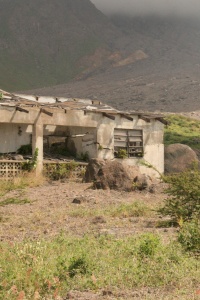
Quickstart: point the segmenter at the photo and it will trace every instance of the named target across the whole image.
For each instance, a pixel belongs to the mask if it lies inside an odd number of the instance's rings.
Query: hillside
[[[67,82],[89,66],[86,64],[81,64],[80,59],[94,53],[95,49],[101,49],[107,54],[112,48],[112,41],[120,35],[114,25],[88,0],[21,0],[0,0],[0,86],[5,89],[12,90],[27,89],[54,85]]]
[[[147,15],[142,17],[120,15],[106,16],[102,13],[88,0],[34,0],[0,0],[0,85],[4,90],[17,91],[25,91],[36,94],[71,97],[92,98],[100,100],[121,109],[172,111],[175,112],[200,110],[199,96],[200,92],[200,20],[172,16]]]
[[[184,19],[184,18],[149,16],[143,17],[112,16],[111,20],[115,26],[119,28],[124,34],[116,40],[115,46],[122,55],[124,57],[116,63],[99,68],[83,75],[78,80],[74,80],[67,84],[52,87],[31,92],[44,95],[46,94],[62,96],[97,98],[116,107],[125,109],[175,111],[173,112],[200,110],[200,104],[199,100],[200,88],[200,22],[196,20]],[[134,60],[138,53],[143,58]]]

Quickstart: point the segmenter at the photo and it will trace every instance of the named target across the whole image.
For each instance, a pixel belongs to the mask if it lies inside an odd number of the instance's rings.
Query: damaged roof
[[[120,115],[125,118],[129,120],[133,120],[131,116],[137,115],[140,118],[148,122],[152,119],[156,119],[162,123],[167,124],[167,122],[164,118],[164,114],[155,114],[146,112],[126,111],[120,111],[112,107],[97,100],[84,99],[72,98],[54,97],[46,96],[40,96],[21,94],[16,94],[7,92],[0,89],[0,107],[3,106],[12,107],[16,107],[17,110],[28,113],[28,107],[37,107],[44,110],[47,108],[51,109],[64,109],[65,111],[70,110],[81,110],[85,112],[103,113],[103,115],[108,117],[113,120],[115,119],[114,115]],[[53,116],[53,113],[47,111],[45,112],[51,116]]]

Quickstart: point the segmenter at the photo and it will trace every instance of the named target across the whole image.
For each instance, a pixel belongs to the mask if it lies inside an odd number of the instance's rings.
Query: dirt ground
[[[18,241],[26,239],[50,238],[62,232],[76,236],[82,236],[85,234],[111,234],[118,237],[125,236],[147,232],[161,233],[165,240],[171,237],[176,229],[172,228],[157,228],[156,225],[159,221],[159,216],[152,210],[160,205],[165,196],[161,191],[150,193],[145,191],[141,192],[124,192],[105,190],[95,190],[91,188],[91,184],[72,181],[67,182],[56,182],[46,183],[42,186],[11,191],[2,197],[1,201],[12,198],[15,199],[26,199],[29,203],[21,205],[11,204],[0,207],[0,216],[1,220],[0,237],[1,241]],[[150,211],[149,215],[144,217],[124,217],[119,216],[112,217],[108,215],[111,208],[118,207],[121,203],[130,204],[136,201],[142,203],[147,206]]]

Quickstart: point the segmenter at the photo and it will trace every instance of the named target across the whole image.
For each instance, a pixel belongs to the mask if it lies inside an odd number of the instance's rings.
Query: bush
[[[128,157],[128,155],[126,149],[119,149],[117,153],[116,151],[116,158],[119,158],[124,159]]]
[[[78,274],[80,274],[84,275],[88,273],[90,274],[89,266],[87,261],[85,257],[81,257],[77,258],[72,258],[70,262],[70,264],[68,268],[68,272],[70,277],[72,278]]]
[[[191,170],[188,170],[179,174],[171,175],[164,178],[164,182],[168,183],[168,187],[165,191],[169,196],[169,198],[165,199],[165,203],[164,207],[163,207],[158,210],[161,215],[170,216],[173,220],[179,224],[185,221],[191,220],[191,219],[200,217],[200,173],[197,167],[195,167]]]
[[[157,251],[160,244],[160,238],[158,236],[151,233],[146,233],[148,234],[144,234],[140,237],[139,252],[140,256],[142,257],[146,256],[149,257],[154,256]]]
[[[193,221],[184,223],[179,233],[178,238],[178,242],[181,243],[181,244],[186,251],[189,251],[194,252],[200,254],[200,221],[196,220],[191,220]]]
[[[23,164],[22,169],[26,171],[30,171],[29,172],[34,170],[36,167],[37,166],[38,154],[39,151],[38,148],[36,148],[33,156],[31,160],[29,160]]]
[[[55,164],[49,165],[45,171],[47,177],[48,177],[53,180],[58,180],[70,178],[75,170],[77,166],[77,163],[73,161],[69,162],[71,163],[63,164]]]
[[[18,154],[25,155],[31,155],[32,153],[32,145],[30,144],[26,144],[28,145],[22,145],[17,151]]]

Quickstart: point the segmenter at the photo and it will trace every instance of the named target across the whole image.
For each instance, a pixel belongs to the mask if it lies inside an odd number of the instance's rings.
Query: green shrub
[[[89,270],[89,265],[85,257],[80,257],[78,258],[72,258],[70,262],[70,264],[68,268],[68,272],[70,277],[72,278],[78,274],[80,274],[84,275],[91,272]]]
[[[117,153],[116,152],[116,157],[119,158],[124,159],[128,157],[128,155],[126,149],[119,149]]]
[[[140,238],[139,248],[138,252],[142,257],[147,256],[149,257],[154,256],[157,251],[160,244],[160,238],[158,236],[151,233],[146,233],[148,234],[143,234]]]
[[[194,218],[200,217],[200,172],[196,166],[193,169],[177,174],[164,177],[164,181],[168,184],[168,188],[165,191],[170,198],[165,199],[165,203],[163,207],[158,210],[160,214],[171,217],[174,221],[180,224],[181,222],[190,220]]]
[[[53,180],[59,180],[69,178],[71,177],[73,172],[76,168],[77,167],[77,163],[73,161],[69,162],[71,163],[63,164],[53,164],[48,166],[45,172],[48,177]]]
[[[26,144],[28,145],[23,145],[17,150],[17,154],[18,153],[22,155],[31,155],[32,153],[32,145],[30,144]]]
[[[200,221],[198,220],[191,220],[193,221],[184,223],[178,235],[178,240],[186,251],[189,251],[194,252],[200,254]]]
[[[29,172],[35,169],[37,165],[38,155],[38,148],[36,148],[33,156],[31,160],[29,160],[23,164],[22,169],[26,171],[30,171]]]

